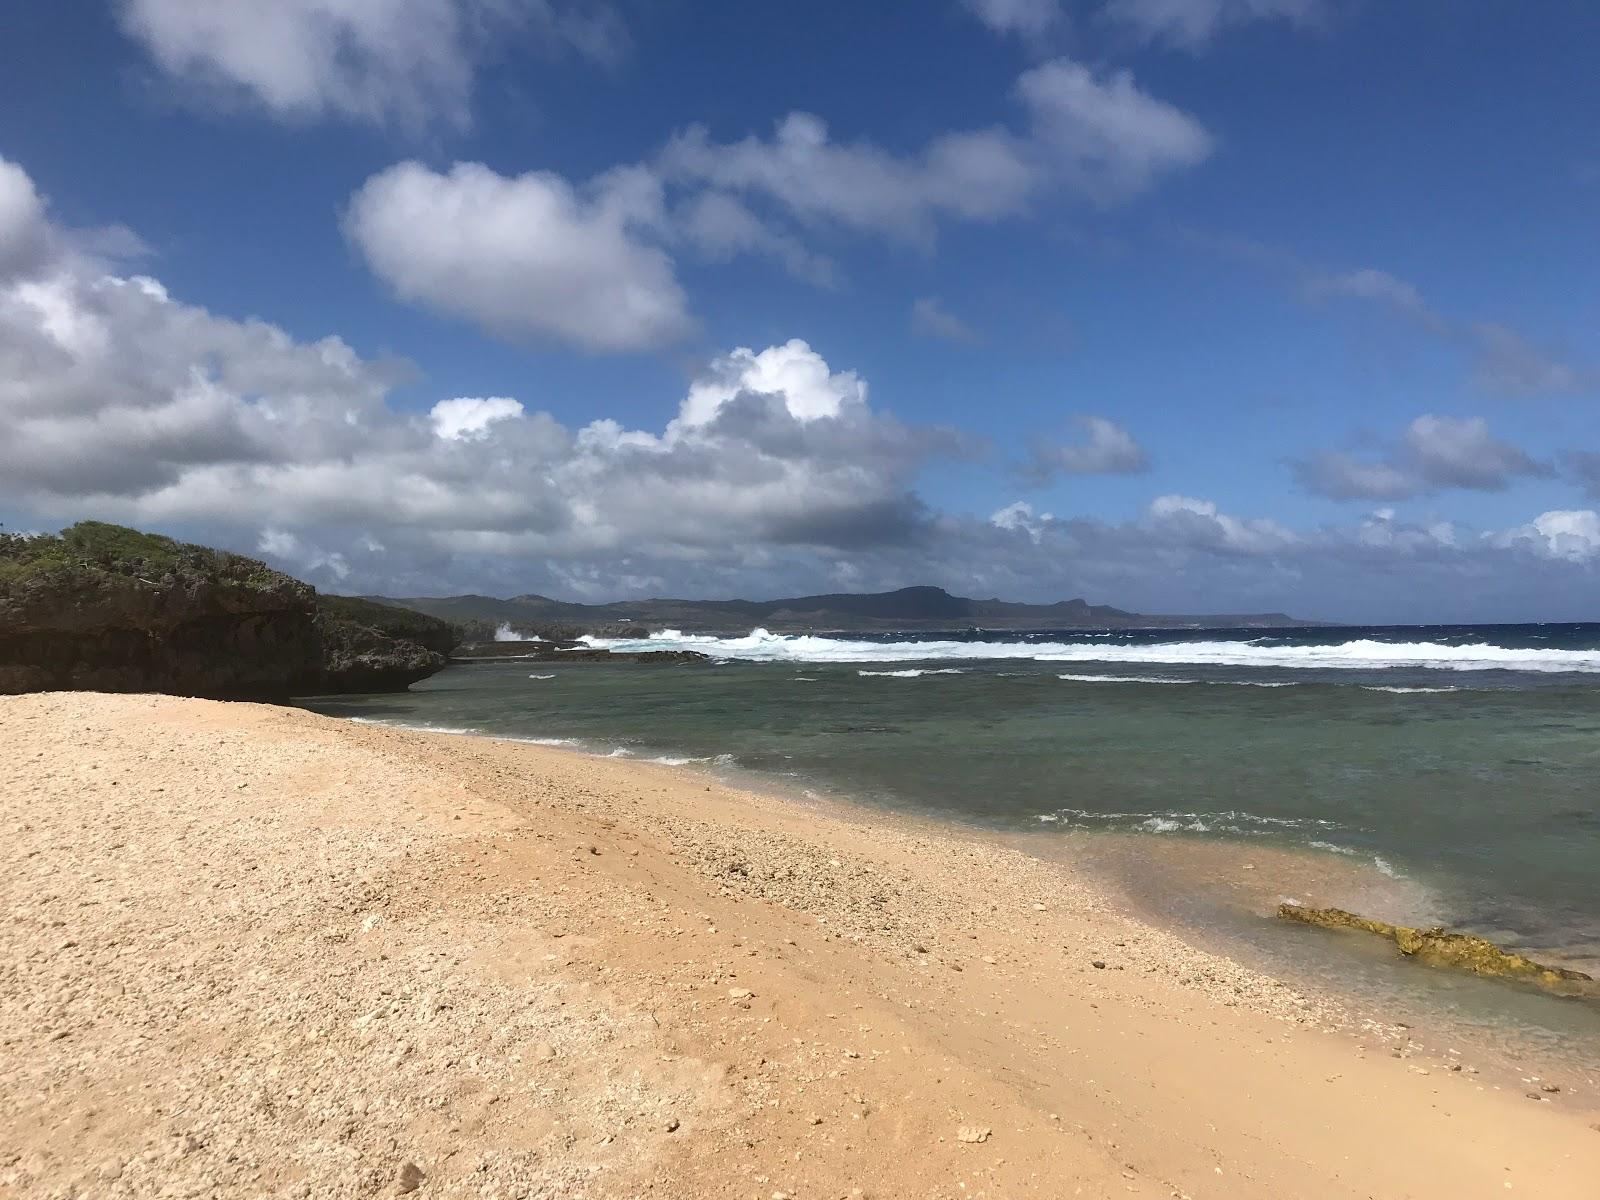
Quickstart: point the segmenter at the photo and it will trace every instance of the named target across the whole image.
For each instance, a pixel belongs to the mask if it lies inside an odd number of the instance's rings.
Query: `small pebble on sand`
[[[407,1162],[400,1167],[397,1174],[395,1186],[395,1193],[401,1195],[408,1194],[416,1191],[422,1184],[424,1177],[424,1172],[415,1163]]]

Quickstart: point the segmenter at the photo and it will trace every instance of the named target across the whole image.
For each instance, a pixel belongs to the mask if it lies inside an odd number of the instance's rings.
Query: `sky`
[[[0,14],[0,523],[41,532],[87,518],[117,521],[261,557],[329,591],[397,595],[536,593],[588,601],[649,596],[759,597],[935,584],[965,595],[1039,601],[1079,597],[1145,612],[1286,612],[1346,622],[1600,620],[1600,45],[1586,0],[891,0],[798,6],[710,0],[57,0]]]

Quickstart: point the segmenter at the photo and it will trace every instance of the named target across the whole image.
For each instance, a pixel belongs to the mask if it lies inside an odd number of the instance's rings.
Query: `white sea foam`
[[[495,642],[542,642],[546,640],[537,635],[529,634],[525,635],[515,632],[508,623],[502,623],[497,629],[495,635]]]
[[[1500,670],[1547,673],[1600,673],[1600,650],[1513,648],[1481,643],[1454,646],[1425,641],[1388,643],[1363,638],[1330,645],[1283,645],[1264,637],[1249,641],[1205,640],[1139,644],[1104,644],[1081,640],[1049,642],[973,642],[940,640],[883,642],[802,634],[776,634],[757,628],[746,636],[726,638],[664,630],[642,639],[585,638],[593,646],[622,651],[689,649],[724,659],[759,662],[897,663],[948,660],[1028,660],[1056,663],[1164,664],[1285,669],[1348,669],[1371,670],[1410,668],[1463,671]]]
[[[1122,683],[1176,685],[1196,684],[1202,682],[1194,679],[1142,676],[1097,675],[1085,674],[1059,674],[1057,678],[1066,681],[1092,683]]]
[[[1395,686],[1375,686],[1364,686],[1362,690],[1394,694],[1442,694],[1458,692],[1464,689],[1456,687],[1417,687]]]
[[[1357,856],[1358,852],[1348,847],[1321,840],[1313,840],[1308,843],[1314,848],[1338,855],[1352,857]]]
[[[914,678],[926,675],[937,675],[960,674],[965,673],[959,668],[938,668],[914,669],[886,670],[885,671],[863,670],[857,670],[857,676],[868,677]]]
[[[457,735],[478,735],[481,730],[471,727],[456,727],[431,724],[423,724],[364,717],[350,717],[352,723],[376,725],[413,731]]]
[[[1141,827],[1151,832],[1210,832],[1214,826],[1198,818],[1179,820],[1168,817],[1153,817],[1141,823]]]
[[[1174,827],[1181,828],[1201,824],[1214,828],[1248,829],[1260,832],[1270,829],[1338,829],[1338,823],[1326,819],[1310,817],[1281,817],[1231,810],[1212,812],[1194,812],[1177,810],[1153,811],[1098,811],[1079,808],[1063,808],[1052,812],[1037,815],[1039,822],[1089,826],[1129,826],[1152,827],[1152,823],[1170,822]]]
[[[486,733],[477,727],[459,727],[360,717],[349,718],[352,723],[377,725],[411,731],[466,736],[486,736],[493,740],[549,747],[580,747],[584,744],[577,738],[525,737]]]
[[[549,680],[557,677],[553,674],[531,674],[527,677],[532,680]]]

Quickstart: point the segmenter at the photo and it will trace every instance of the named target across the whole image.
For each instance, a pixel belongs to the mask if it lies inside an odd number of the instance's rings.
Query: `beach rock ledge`
[[[1394,941],[1402,955],[1432,965],[1462,969],[1481,976],[1502,977],[1535,984],[1562,995],[1600,999],[1600,986],[1590,976],[1579,971],[1542,964],[1502,948],[1483,937],[1436,927],[1422,929],[1386,923],[1363,917],[1338,908],[1315,908],[1287,902],[1280,904],[1276,913],[1280,918],[1331,929],[1346,929],[1375,934]]]

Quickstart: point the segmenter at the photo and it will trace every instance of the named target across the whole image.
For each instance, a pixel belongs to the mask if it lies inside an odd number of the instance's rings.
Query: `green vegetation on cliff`
[[[50,595],[69,593],[81,599],[109,593],[129,593],[156,588],[193,592],[204,589],[219,596],[235,592],[248,601],[285,592],[311,597],[315,589],[256,560],[218,550],[99,521],[82,521],[54,535],[0,534],[0,606],[0,617],[16,619]]]
[[[339,597],[319,597],[313,587],[250,558],[102,522],[84,521],[53,535],[0,534],[0,693],[51,690],[151,691],[222,698],[280,699],[299,692],[396,690],[441,668],[457,636],[447,623],[402,609]]]
[[[317,603],[319,609],[328,620],[349,622],[373,629],[387,637],[414,642],[434,652],[447,655],[463,640],[460,628],[450,622],[413,610],[373,601],[358,597],[318,594]]]

